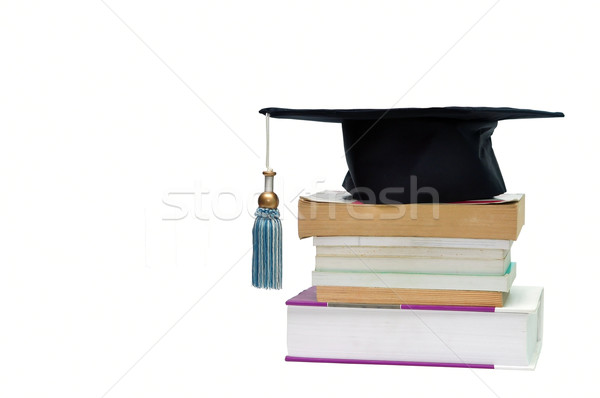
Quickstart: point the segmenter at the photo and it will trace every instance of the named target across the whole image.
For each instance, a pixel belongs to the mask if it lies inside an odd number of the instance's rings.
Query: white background
[[[598,203],[598,11],[589,2],[523,1],[461,1],[320,2],[144,1],[91,0],[42,2],[2,2],[0,10],[0,396],[120,397],[277,396],[388,396],[392,395],[477,397],[579,395],[596,388],[597,369]],[[527,193],[526,224],[512,254],[519,263],[518,284],[546,286],[545,342],[536,372],[285,363],[285,300],[309,285],[314,253],[310,241],[297,239],[295,196],[304,190],[339,189],[346,170],[339,125],[280,120],[272,120],[272,165],[278,173],[275,187],[282,200],[284,231],[284,289],[273,293],[250,287],[252,211],[263,183],[264,119],[256,111],[267,106],[310,108],[449,106],[507,106],[565,112],[567,118],[500,122],[493,142],[509,192]],[[162,203],[177,203],[183,211]]]

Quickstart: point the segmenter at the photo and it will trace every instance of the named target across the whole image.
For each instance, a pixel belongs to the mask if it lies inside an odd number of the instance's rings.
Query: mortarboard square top
[[[355,199],[368,203],[408,203],[453,202],[489,198],[507,191],[492,147],[491,136],[499,120],[512,119],[563,117],[563,113],[510,108],[470,107],[446,107],[441,108],[353,109],[345,110],[264,108],[259,112],[277,118],[338,123],[342,124],[345,153],[349,170],[342,185]]]

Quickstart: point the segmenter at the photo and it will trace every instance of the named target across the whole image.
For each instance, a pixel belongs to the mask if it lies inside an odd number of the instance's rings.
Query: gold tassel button
[[[258,203],[259,207],[264,208],[277,209],[279,202],[278,196],[273,192],[262,192],[258,199]]]

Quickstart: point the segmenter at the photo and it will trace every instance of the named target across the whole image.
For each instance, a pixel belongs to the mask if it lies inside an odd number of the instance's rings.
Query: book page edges
[[[431,204],[386,205],[326,203],[310,201],[302,198],[298,201],[298,234],[301,239],[313,236],[387,236],[460,238],[506,240],[516,240],[524,223],[524,194],[518,202],[505,203],[491,206],[450,204],[440,204],[436,208]],[[498,219],[505,219],[505,223],[499,224]]]

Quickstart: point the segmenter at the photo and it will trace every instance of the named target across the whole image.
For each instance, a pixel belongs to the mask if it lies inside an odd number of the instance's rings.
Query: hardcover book
[[[326,200],[331,196],[337,197],[334,193],[328,196],[328,191],[311,197],[300,197],[298,204],[298,232],[300,238],[315,236],[385,236],[462,238],[504,240],[516,240],[524,223],[525,196],[521,194],[515,195],[507,195],[507,199],[492,199],[488,201],[475,201],[462,203],[418,204],[363,204],[349,199],[345,202],[341,200]]]

